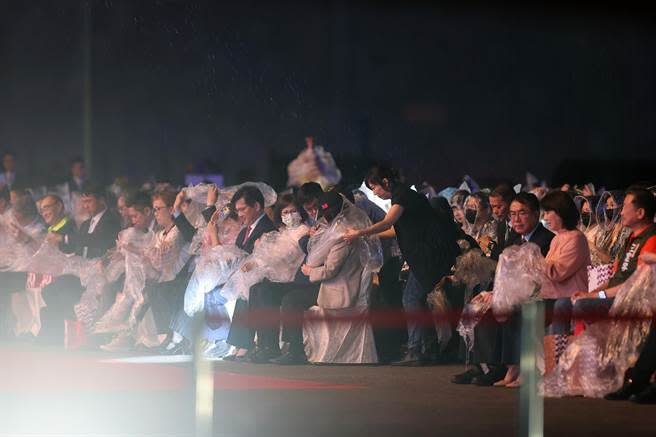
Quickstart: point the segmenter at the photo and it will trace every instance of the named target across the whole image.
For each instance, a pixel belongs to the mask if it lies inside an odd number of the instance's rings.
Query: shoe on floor
[[[413,350],[409,350],[401,360],[391,363],[391,365],[396,366],[420,366],[423,364],[422,357],[418,352]]]
[[[160,353],[165,356],[184,355],[190,355],[192,351],[191,350],[191,343],[188,339],[184,339],[178,343],[176,343],[170,348],[164,348]]]
[[[287,353],[276,358],[269,360],[270,363],[280,365],[303,365],[308,363],[306,356],[303,354],[295,354]]]
[[[631,396],[630,401],[634,403],[641,404],[656,404],[656,385],[652,384],[637,394]]]
[[[275,359],[280,357],[281,355],[280,351],[269,348],[264,348],[266,349],[261,349],[256,351],[251,357],[251,362],[257,364],[269,363],[270,360]]]
[[[496,382],[501,380],[505,378],[506,373],[506,369],[499,367],[501,368],[491,370],[486,374],[482,374],[477,376],[472,379],[471,384],[482,386],[492,386]]]
[[[471,384],[473,378],[484,374],[478,365],[472,367],[468,370],[462,373],[452,376],[451,382],[455,384]]]

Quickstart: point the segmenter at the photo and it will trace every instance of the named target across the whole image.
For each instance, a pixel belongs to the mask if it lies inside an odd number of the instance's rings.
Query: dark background
[[[457,184],[465,173],[486,184],[505,177],[521,182],[527,170],[550,183],[594,181],[615,188],[640,179],[653,179],[656,135],[656,71],[654,14],[629,4],[525,5],[518,3],[473,3],[462,5],[435,2],[257,1],[30,1],[3,1],[0,7],[0,149],[17,151],[21,166],[40,184],[64,178],[68,160],[83,153],[84,70],[84,7],[90,7],[89,24],[92,166],[93,177],[107,181],[123,173],[138,179],[165,178],[180,182],[186,169],[224,172],[228,184],[254,179],[269,181],[280,189],[286,183],[286,165],[302,149],[304,136],[313,135],[333,153],[348,182],[357,180],[370,162],[384,159],[403,169],[413,182],[425,179],[440,187]]]

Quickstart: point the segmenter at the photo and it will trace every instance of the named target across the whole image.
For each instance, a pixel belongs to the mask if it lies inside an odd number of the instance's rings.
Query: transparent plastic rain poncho
[[[299,187],[305,183],[310,182],[317,182],[325,189],[328,187],[338,184],[342,175],[331,154],[325,150],[322,146],[314,146],[310,145],[304,149],[300,153],[287,167],[288,177],[287,187]]]
[[[496,261],[483,256],[480,250],[475,249],[467,251],[457,258],[453,276],[455,281],[462,283],[465,287],[465,297],[464,301],[467,302],[460,320],[457,327],[457,331],[463,338],[468,351],[472,350],[474,342],[474,328],[491,305],[477,302],[471,302],[475,289],[485,290],[489,289],[493,279],[496,267]],[[443,315],[439,314],[443,318],[448,319],[448,315],[449,307],[443,308],[447,312]],[[429,302],[433,301],[433,304],[439,302],[430,297],[435,291],[429,295]],[[433,309],[434,313],[436,308],[434,305]],[[443,296],[442,300],[447,301]]]
[[[201,213],[206,206],[207,195],[210,185],[203,183],[197,185],[184,188],[185,196],[192,200],[185,214],[188,220],[197,230],[196,234],[190,246],[190,252],[198,255],[203,244],[207,224]],[[219,188],[217,200],[215,206],[221,215],[220,220],[224,220],[228,216],[230,203],[233,196],[239,189],[245,186],[253,186],[259,189],[263,196],[265,208],[274,206],[277,200],[277,193],[272,187],[262,182],[247,182],[238,185]]]
[[[471,204],[470,199],[475,199],[476,209],[477,213],[474,223],[469,223],[465,218],[462,228],[464,232],[473,238],[478,242],[486,256],[490,256],[492,246],[498,242],[497,229],[497,224],[491,214],[488,219],[482,219],[481,210],[489,210],[489,205],[482,203],[488,201],[482,200],[484,195],[479,193],[474,193],[465,200],[462,207],[464,212],[468,209],[466,205]]]
[[[204,309],[205,295],[217,286],[223,285],[240,266],[242,261],[249,254],[235,246],[236,237],[242,227],[238,222],[230,218],[221,217],[216,225],[219,239],[219,245],[212,247],[209,241],[209,237],[206,237],[196,261],[194,270],[186,289],[184,300],[184,310],[190,317]]]
[[[250,287],[266,279],[272,282],[281,283],[292,282],[306,255],[298,244],[299,240],[309,232],[308,226],[302,224],[294,228],[285,228],[262,235],[256,244],[252,254],[247,257],[242,264],[243,268],[237,269],[222,289],[222,296],[229,300],[239,299],[248,300]]]
[[[621,212],[625,195],[622,191],[613,190],[604,192],[600,198],[597,209],[597,222],[600,228],[595,243],[596,249],[603,252],[608,255],[606,262],[611,262],[618,254],[631,234],[631,229],[621,225]],[[611,217],[607,217],[607,202],[608,198],[612,198],[616,206]]]
[[[122,293],[117,294],[116,300],[112,306],[94,326],[95,333],[116,332],[128,329],[136,323],[136,314],[144,303],[143,292],[149,272],[153,270],[143,259],[141,253],[155,244],[155,234],[150,231],[146,232],[133,228],[129,228],[120,232],[118,236],[118,254],[123,256],[125,279]],[[135,252],[127,249],[128,244],[135,249]]]
[[[318,267],[324,265],[333,246],[339,242],[348,229],[364,229],[371,226],[371,222],[365,212],[344,198],[341,212],[334,218],[330,224],[322,226],[309,240],[306,264],[311,267]],[[360,289],[360,293],[365,293],[355,300],[368,306],[369,292],[371,288],[372,275],[380,270],[383,261],[381,243],[377,236],[359,238],[350,244],[358,244],[358,251],[363,269]]]
[[[25,226],[20,226],[12,214],[4,214],[0,222],[0,241],[3,243],[0,246],[0,271],[27,272],[31,271],[29,268],[30,261],[32,256],[38,248],[46,235],[46,229],[40,221],[36,220]],[[33,244],[27,244],[17,239],[14,227],[18,228],[24,233],[30,236],[33,240]]]
[[[509,315],[515,308],[527,302],[538,299],[542,285],[547,279],[545,275],[546,269],[546,262],[538,245],[528,242],[521,245],[514,245],[507,248],[503,251],[499,259],[495,275],[492,309],[495,315],[501,317]]]
[[[622,387],[625,371],[634,365],[639,355],[640,349],[649,331],[650,321],[656,309],[656,265],[641,265],[636,271],[621,287],[608,314],[618,319],[600,320],[588,326],[584,333],[576,337],[561,356],[555,369],[545,377],[543,389],[545,396],[553,397],[572,396],[601,397]]]
[[[72,275],[80,278],[81,285],[85,288],[80,300],[74,308],[77,319],[83,323],[88,330],[100,315],[101,304],[105,287],[109,281],[103,268],[101,259],[86,259],[80,256],[63,254],[57,246],[45,241],[30,260],[28,269],[33,272],[55,276]]]

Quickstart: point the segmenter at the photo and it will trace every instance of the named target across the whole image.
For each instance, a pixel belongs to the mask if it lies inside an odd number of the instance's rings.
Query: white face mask
[[[284,225],[288,227],[293,228],[297,227],[301,224],[302,220],[300,213],[296,212],[292,212],[294,213],[283,214],[281,215],[281,219]]]

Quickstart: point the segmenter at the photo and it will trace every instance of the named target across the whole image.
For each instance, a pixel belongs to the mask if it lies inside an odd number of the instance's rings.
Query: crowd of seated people
[[[453,383],[512,388],[523,384],[520,370],[521,306],[516,305],[504,314],[496,313],[494,303],[500,294],[497,277],[466,286],[457,282],[464,258],[485,260],[493,266],[513,250],[534,245],[541,257],[539,290],[533,298],[545,307],[544,375],[566,372],[561,361],[575,338],[614,314],[613,306],[626,301],[624,284],[643,266],[656,265],[656,203],[653,187],[634,185],[625,190],[595,192],[591,184],[580,190],[566,186],[554,189],[501,185],[489,189],[463,186],[442,191],[411,188],[395,169],[377,164],[361,177],[371,194],[341,185],[325,187],[313,181],[277,192],[267,184],[247,182],[223,188],[208,184],[176,188],[169,183],[113,191],[85,180],[82,161],[72,160],[70,180],[55,189],[35,189],[14,172],[15,156],[8,154],[0,184],[0,331],[2,338],[70,346],[73,334],[80,345],[112,352],[133,350],[162,355],[188,354],[199,341],[206,356],[227,361],[286,365],[313,362],[344,363],[387,363],[408,367],[455,360],[467,361],[467,370],[453,377]],[[606,397],[656,403],[656,389],[649,384],[656,365],[654,328],[641,337],[624,378]],[[454,322],[446,325],[451,332],[446,350],[437,323],[431,318],[430,295],[447,289],[444,300],[455,318],[468,306],[482,308],[469,350],[459,338]],[[43,263],[43,253],[49,254],[51,263]]]

